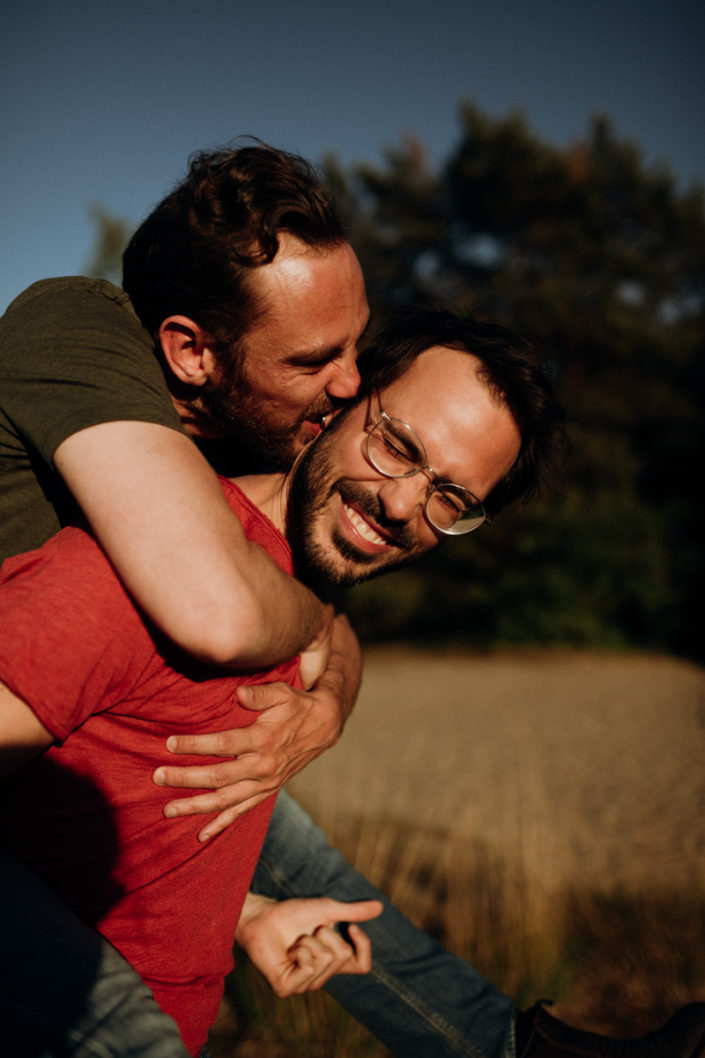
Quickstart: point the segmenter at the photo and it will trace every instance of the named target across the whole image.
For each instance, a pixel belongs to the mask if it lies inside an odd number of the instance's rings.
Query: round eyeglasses
[[[430,483],[425,505],[425,515],[430,524],[441,533],[449,535],[459,535],[474,531],[487,520],[486,512],[480,500],[471,492],[463,486],[442,480],[428,464],[425,449],[420,439],[410,426],[401,420],[388,415],[380,406],[380,419],[367,434],[365,445],[367,457],[374,468],[386,478],[406,478],[421,473],[426,474]]]

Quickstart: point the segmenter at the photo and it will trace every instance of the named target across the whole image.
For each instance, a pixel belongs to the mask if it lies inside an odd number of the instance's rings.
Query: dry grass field
[[[290,788],[339,846],[417,922],[475,965],[522,1006],[541,996],[553,995],[558,1013],[572,1023],[613,1033],[638,1034],[658,1023],[680,1004],[705,995],[705,669],[673,658],[561,651],[467,654],[396,650],[369,651],[360,699],[340,744],[295,779]],[[316,997],[298,1004],[261,1000],[260,1018],[271,1028],[266,1042],[248,1032],[238,1046],[225,1030],[213,1040],[218,1056],[385,1055]]]

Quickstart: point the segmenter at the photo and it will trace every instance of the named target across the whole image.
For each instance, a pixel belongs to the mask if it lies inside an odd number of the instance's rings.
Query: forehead
[[[266,332],[292,345],[330,338],[340,332],[340,342],[349,341],[348,331],[366,323],[368,313],[362,272],[356,256],[349,243],[344,242],[322,247],[310,247],[287,232],[280,232],[279,249],[271,262],[254,270],[250,282],[256,298],[259,316],[248,333]]]
[[[423,352],[400,378],[379,392],[381,405],[388,415],[402,419],[418,434],[426,450],[428,461],[441,476],[466,486],[478,495],[488,492],[511,467],[519,452],[520,434],[509,408],[490,390],[481,375],[482,363],[478,358],[463,351],[437,346]]]
[[[382,405],[387,413],[404,419],[420,431],[425,423],[430,427],[439,417],[464,427],[474,408],[478,412],[493,399],[480,375],[481,363],[479,359],[463,351],[437,346],[422,352],[400,378],[379,391]]]

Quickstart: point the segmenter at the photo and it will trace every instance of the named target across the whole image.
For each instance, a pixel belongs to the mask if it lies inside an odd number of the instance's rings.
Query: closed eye
[[[318,354],[294,356],[288,359],[288,365],[302,371],[307,371],[314,373],[321,370],[341,355],[341,350],[335,349]]]
[[[446,491],[442,489],[436,489],[436,495],[443,504],[451,513],[460,514],[465,510],[465,506],[457,495]]]
[[[392,439],[387,436],[384,436],[383,441],[385,452],[393,458],[405,463],[410,461],[410,457],[406,451]]]
[[[391,456],[414,466],[418,466],[422,465],[424,461],[420,453],[411,442],[411,440],[396,433],[388,425],[382,434],[385,451]]]

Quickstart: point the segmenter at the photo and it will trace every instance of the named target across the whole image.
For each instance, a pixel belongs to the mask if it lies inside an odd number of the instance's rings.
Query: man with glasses
[[[198,856],[212,858],[210,900],[229,900],[229,877],[215,866],[220,851],[237,839],[230,835],[199,847],[196,826],[187,819],[178,840],[165,820],[145,850],[130,822],[134,801],[133,783],[150,758],[164,757],[160,737],[144,730],[153,724],[154,687],[144,696],[142,682],[159,680],[149,666],[181,668],[169,651],[147,658],[141,619],[88,534],[69,529],[40,550],[6,564],[0,599],[0,613],[8,633],[0,647],[0,670],[7,707],[14,720],[13,754],[29,758],[44,748],[48,752],[22,772],[5,796],[14,798],[4,833],[12,848],[64,891],[67,900],[111,938],[116,935],[137,967],[157,990],[164,984],[140,964],[185,943],[176,917],[149,918],[150,887],[174,885],[174,917],[185,898],[198,907],[206,897],[198,881]],[[321,436],[302,453],[291,472],[243,478],[223,488],[251,533],[268,532],[272,549],[286,532],[296,573],[318,588],[323,584],[349,585],[415,561],[449,535],[470,531],[507,503],[531,494],[537,485],[540,463],[549,453],[558,417],[549,389],[527,347],[499,328],[433,312],[402,320],[386,332],[371,352],[364,393],[354,405],[334,417]],[[489,1056],[518,1053],[536,1058],[574,1054],[634,1055],[633,1041],[611,1041],[567,1029],[540,1008],[513,1020],[511,1002],[472,971],[473,987],[446,997],[440,1005],[471,1007],[472,1032],[464,1039],[447,1040],[460,1053]],[[74,798],[68,816],[61,807],[66,784],[57,769],[111,791],[111,811],[121,836],[96,853],[98,870],[109,868],[92,883],[85,864],[61,863],[61,841],[80,827]],[[643,1042],[650,1056],[694,1058],[705,1031],[705,1004],[686,1008],[666,1029]],[[127,717],[132,767],[107,762],[94,754],[94,735],[107,746]],[[313,884],[336,896],[334,861],[317,842],[322,857],[309,863]],[[75,656],[57,691],[53,645],[58,634]],[[426,1049],[421,1034],[410,1030],[411,1046],[398,1054],[438,1054],[438,1026],[432,1026],[435,1050]],[[152,865],[179,840],[179,862],[151,878]],[[188,665],[184,679],[203,685],[227,681]],[[30,792],[42,781],[50,799],[31,808]],[[24,631],[32,627],[32,670],[25,663]],[[148,931],[148,946],[134,938],[130,925],[140,921]],[[385,984],[372,975],[354,979],[378,992]],[[428,959],[424,987],[431,996],[436,983]],[[170,685],[173,710],[185,684]],[[398,938],[402,948],[411,928],[401,922]],[[203,975],[212,952],[197,953]],[[39,626],[34,619],[40,598],[46,611]],[[78,566],[91,577],[76,584]],[[171,1006],[177,1019],[189,1003]],[[383,1022],[379,993],[372,1005]],[[242,852],[253,863],[252,840]],[[63,748],[50,748],[57,737],[67,740]],[[281,865],[274,856],[272,885]],[[448,981],[448,962],[442,958],[442,975]],[[364,995],[356,998],[357,1012],[365,1007]],[[117,676],[127,698],[114,690]],[[182,998],[193,985],[182,981]],[[356,898],[368,895],[363,881]],[[83,642],[87,620],[92,634]],[[350,870],[340,874],[349,885]],[[213,942],[228,946],[222,935]]]

